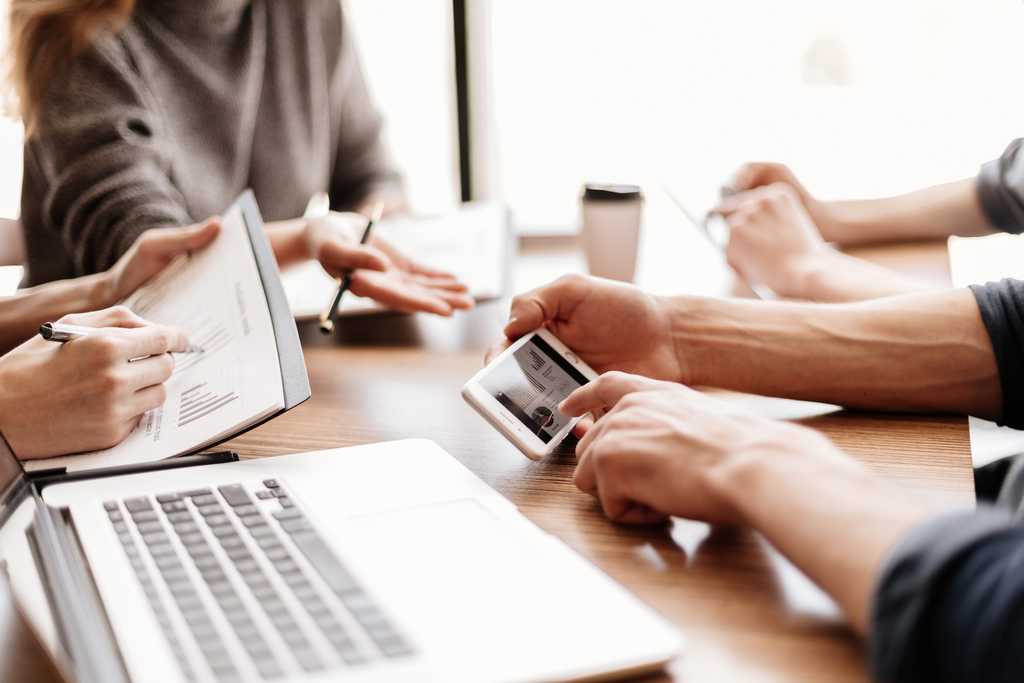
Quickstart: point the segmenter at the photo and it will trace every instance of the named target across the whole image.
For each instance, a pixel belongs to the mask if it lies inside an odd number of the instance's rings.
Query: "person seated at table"
[[[746,164],[737,171],[730,185],[740,192],[723,200],[717,211],[725,216],[732,229],[726,259],[745,279],[767,285],[783,297],[821,301],[851,301],[930,289],[930,285],[833,250],[825,242],[846,246],[870,243],[944,238],[951,235],[976,236],[999,230],[1016,233],[1024,229],[1024,140],[1014,140],[1000,158],[983,165],[977,176],[885,199],[853,201],[823,201],[812,195],[785,164],[759,162]]]
[[[449,315],[474,303],[455,277],[417,263],[377,237],[365,249],[355,246],[361,227],[350,220],[302,220],[304,209],[312,196],[327,191],[332,209],[366,211],[380,202],[393,208],[402,205],[401,187],[382,140],[382,121],[370,98],[347,17],[338,1],[211,0],[203,3],[168,0],[11,0],[10,41],[14,77],[26,131],[22,211],[28,257],[26,276],[28,285],[109,269],[141,233],[153,228],[189,224],[196,218],[222,212],[244,188],[251,187],[269,224],[267,230],[280,266],[316,258],[332,276],[363,267],[351,290],[396,309]]]
[[[686,387],[711,386],[876,410],[969,413],[1024,428],[1024,282],[1009,280],[980,287],[920,293],[849,304],[824,304],[650,296],[634,286],[580,276],[568,276],[514,299],[504,339],[494,352],[531,330],[545,325],[603,376],[570,396],[560,408],[568,415],[592,414],[597,421],[582,427],[575,481],[581,489],[596,496],[608,518],[625,523],[652,523],[669,515],[756,528],[838,601],[857,630],[869,638],[872,667],[880,681],[1011,681],[1024,669],[1024,529],[1024,466],[1017,464],[1006,480],[1000,507],[957,512],[939,509],[871,476],[822,435],[804,427],[757,417]]]
[[[31,459],[108,448],[120,442],[130,433],[145,412],[163,405],[165,394],[163,384],[173,372],[174,361],[169,352],[184,351],[188,343],[182,331],[146,322],[124,307],[115,306],[181,254],[203,248],[216,236],[220,224],[214,219],[186,228],[154,229],[143,234],[111,269],[99,274],[40,285],[0,299],[0,411],[0,430],[20,459]],[[98,328],[96,333],[63,344],[48,342],[35,334],[42,323],[58,319],[63,323]]]

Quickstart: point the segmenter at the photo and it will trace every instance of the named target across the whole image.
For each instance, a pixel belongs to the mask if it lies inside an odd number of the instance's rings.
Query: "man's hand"
[[[102,304],[108,306],[122,301],[166,267],[181,254],[199,250],[209,245],[216,237],[220,228],[219,218],[213,217],[201,223],[181,228],[165,228],[148,230],[138,237],[132,246],[104,276],[105,280],[105,300]]]
[[[513,298],[510,317],[504,331],[505,338],[488,353],[488,360],[508,346],[514,340],[535,329],[545,326],[596,371],[620,370],[673,381],[683,381],[685,373],[673,349],[669,316],[662,301],[631,285],[602,279],[577,275],[567,275],[550,284]]]
[[[811,464],[824,459],[842,470],[860,468],[839,455],[837,450],[826,438],[809,429],[766,419],[743,411],[681,385],[612,371],[576,391],[561,404],[560,411],[573,417],[589,413],[600,417],[578,443],[575,483],[582,490],[598,498],[606,515],[615,522],[639,524],[657,523],[671,515],[718,524],[748,524],[736,485],[746,464],[761,458],[776,462],[788,459]]]
[[[784,183],[778,182],[726,198],[718,209],[730,226],[730,237],[726,252],[728,264],[748,282],[767,285],[782,297],[815,299],[814,292],[808,290],[808,276],[824,267],[836,253],[825,243],[801,202],[796,190]]]
[[[750,162],[740,166],[728,183],[729,187],[741,195],[755,189],[781,183],[790,187],[811,218],[813,223],[826,241],[840,241],[841,226],[829,203],[821,201],[811,194],[787,165],[771,162]],[[723,201],[727,206],[730,197]]]
[[[163,384],[172,374],[175,362],[169,352],[185,351],[188,341],[182,333],[173,329],[148,323],[122,306],[97,312],[64,316],[59,322],[103,329],[95,334],[62,344],[53,343],[35,337],[0,358],[0,429],[19,458],[32,459],[107,448],[117,444],[129,435],[145,412],[163,405],[166,396]]]
[[[455,310],[473,309],[474,301],[467,291],[467,287],[452,274],[422,265],[407,257],[383,238],[373,237],[368,245],[359,245],[359,237],[366,224],[365,216],[332,212],[326,216],[305,221],[305,238],[308,258],[315,258],[332,277],[340,277],[350,273],[352,278],[351,291],[357,295],[371,298],[389,308],[406,312],[429,312],[449,317]]]

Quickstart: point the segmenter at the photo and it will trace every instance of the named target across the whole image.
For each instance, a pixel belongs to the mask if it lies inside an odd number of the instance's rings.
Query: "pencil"
[[[345,293],[351,287],[351,272],[346,272],[338,281],[338,289],[329,307],[324,310],[320,317],[320,331],[324,334],[330,334],[334,329],[334,320],[337,315],[338,308]],[[360,241],[360,245],[365,245],[368,241],[375,223],[380,221],[384,206],[378,202],[372,209]]]

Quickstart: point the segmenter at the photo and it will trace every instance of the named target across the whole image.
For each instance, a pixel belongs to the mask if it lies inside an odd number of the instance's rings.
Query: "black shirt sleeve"
[[[942,517],[917,528],[897,547],[884,567],[875,595],[870,652],[873,673],[880,683],[980,683],[1020,682],[1024,666],[1024,528],[1012,526],[1009,512],[985,508],[975,512],[964,512]]]
[[[998,368],[1002,393],[1003,414],[1000,424],[1024,430],[1024,281],[1007,279],[999,282],[970,287],[977,301],[983,322],[990,337]]]
[[[1024,138],[1012,141],[1000,158],[982,165],[976,180],[976,187],[981,208],[991,225],[1003,231],[1017,233],[1024,231],[1024,152],[1020,151],[1024,143]]]

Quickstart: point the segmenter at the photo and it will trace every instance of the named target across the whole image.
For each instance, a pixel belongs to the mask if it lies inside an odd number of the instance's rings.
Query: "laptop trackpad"
[[[353,549],[353,565],[396,618],[423,647],[433,667],[451,680],[567,678],[596,666],[597,670],[630,659],[631,644],[651,625],[649,613],[602,574],[545,533],[517,517],[499,517],[474,500],[465,499],[346,519],[343,546]]]

